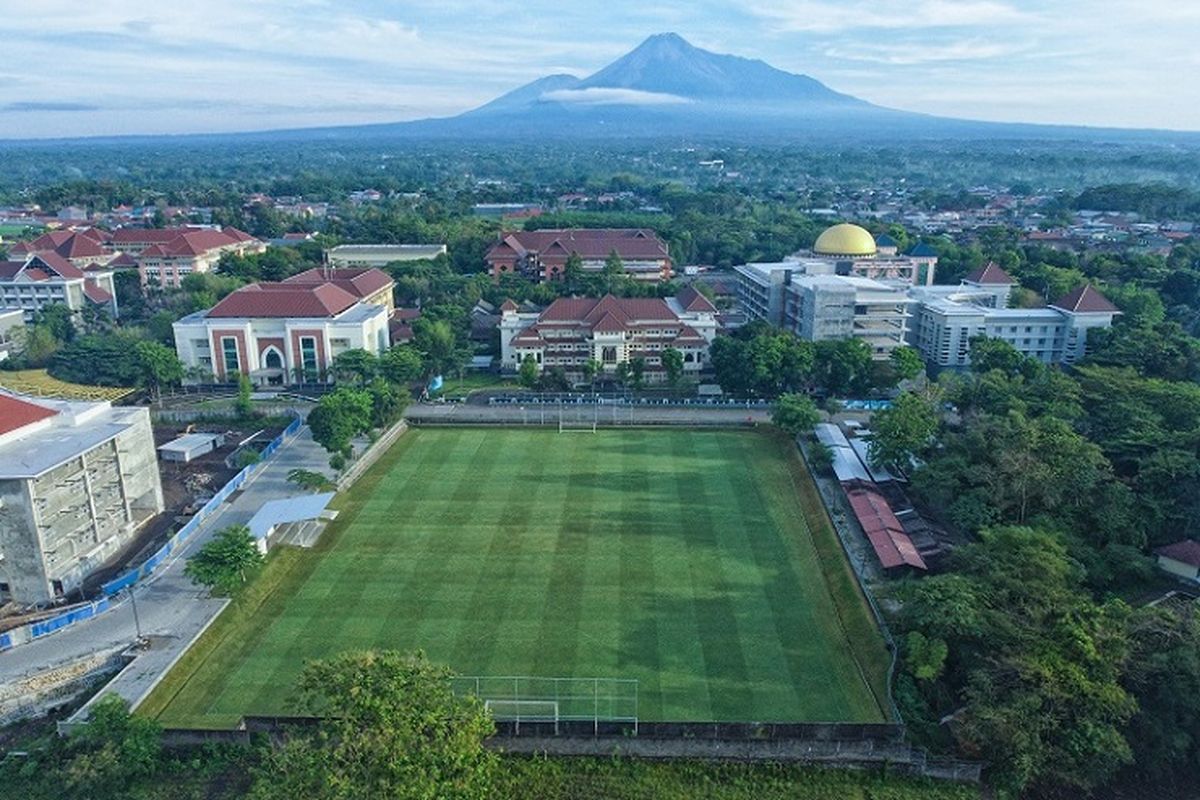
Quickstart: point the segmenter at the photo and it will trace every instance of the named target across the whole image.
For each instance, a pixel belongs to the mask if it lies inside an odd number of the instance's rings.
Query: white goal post
[[[577,432],[596,433],[598,420],[598,405],[572,407],[569,415],[563,405],[559,405],[559,433]]]
[[[557,734],[559,718],[559,705],[557,701],[545,700],[493,699],[485,699],[484,706],[492,715],[494,719],[515,722],[518,733],[522,722],[553,722]]]

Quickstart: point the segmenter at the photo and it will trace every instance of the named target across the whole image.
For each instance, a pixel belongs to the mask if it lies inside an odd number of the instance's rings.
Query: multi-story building
[[[142,287],[167,288],[179,288],[187,275],[212,271],[223,256],[230,253],[241,255],[264,252],[267,244],[235,228],[202,228],[188,227],[171,229],[119,229],[113,233],[113,247],[132,248],[127,251],[136,259]]]
[[[339,245],[325,251],[325,260],[330,266],[338,268],[382,268],[393,262],[403,262],[421,260],[431,260],[448,252],[445,244],[348,244]]]
[[[545,230],[505,232],[485,256],[494,279],[507,274],[519,274],[538,281],[562,280],[568,259],[573,255],[578,256],[584,273],[601,272],[611,254],[619,256],[626,274],[638,281],[655,282],[670,280],[672,273],[672,263],[667,246],[654,231],[647,229],[543,229]]]
[[[661,360],[663,350],[674,348],[683,355],[684,375],[696,376],[709,364],[709,347],[717,333],[716,310],[710,301],[694,289],[687,288],[674,298],[619,298],[609,295],[602,298],[559,298],[541,312],[522,312],[514,302],[506,301],[501,307],[500,325],[503,369],[515,372],[527,357],[533,358],[539,369],[562,368],[570,381],[583,381],[585,363],[595,361],[603,373],[614,374],[619,365],[640,357],[646,364],[645,381],[660,382],[667,377]]]
[[[853,337],[861,339],[869,345],[875,359],[887,359],[894,349],[906,345],[909,331],[910,308],[914,303],[903,289],[867,278],[845,276],[819,275],[794,278],[786,288],[784,303],[784,326],[809,342]]]
[[[118,312],[113,273],[105,269],[92,269],[85,272],[54,252],[46,251],[31,254],[17,261],[0,261],[0,307],[19,308],[24,310],[26,321],[32,321],[37,312],[47,306],[59,304],[67,306],[73,313],[81,313],[85,307],[100,308],[116,318]]]
[[[79,587],[90,573],[112,561],[132,542],[139,526],[163,510],[164,505],[148,409],[131,407],[112,408],[109,404],[38,400],[0,393],[0,599],[26,604],[47,604]]]
[[[232,292],[211,309],[188,315],[174,324],[175,349],[188,371],[188,383],[229,382],[242,373],[258,384],[279,385],[302,381],[327,381],[336,355],[351,349],[361,349],[379,355],[390,345],[388,332],[393,280],[380,270],[325,270],[311,270],[282,282],[250,284]]]
[[[25,314],[23,310],[18,308],[8,308],[0,307],[0,361],[6,360],[18,345],[17,330],[23,327],[25,320]]]
[[[1043,308],[1008,308],[1009,295],[1016,281],[994,262],[970,274],[958,287],[934,286],[915,289],[912,293],[917,303],[916,322],[913,327],[912,344],[919,349],[929,364],[941,367],[959,368],[969,365],[970,339],[981,335],[1006,341],[1021,353],[1048,364],[1073,363],[1085,355],[1089,329],[1110,327],[1119,310],[1091,285],[1082,286]]]

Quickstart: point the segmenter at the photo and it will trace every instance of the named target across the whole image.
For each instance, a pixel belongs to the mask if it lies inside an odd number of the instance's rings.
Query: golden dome
[[[876,244],[874,238],[867,230],[854,224],[842,223],[826,229],[817,239],[813,248],[814,254],[830,256],[865,257],[875,256],[877,252]]]

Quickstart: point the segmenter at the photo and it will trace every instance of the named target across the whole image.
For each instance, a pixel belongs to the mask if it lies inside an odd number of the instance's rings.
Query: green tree
[[[936,407],[927,399],[911,392],[903,392],[895,399],[890,407],[874,414],[871,423],[872,434],[869,444],[869,458],[875,464],[907,470],[915,457],[931,444],[939,426],[939,417]]]
[[[387,428],[399,420],[410,400],[407,389],[403,387],[398,388],[382,378],[376,378],[367,385],[366,390],[371,397],[372,407],[371,426],[377,428]]]
[[[589,358],[585,362],[582,369],[585,381],[590,385],[594,385],[596,378],[601,371],[602,367],[600,362],[593,358]]]
[[[409,386],[422,378],[424,368],[421,354],[414,346],[406,344],[393,346],[381,356],[379,366],[381,375],[389,381],[398,385]]]
[[[772,420],[774,424],[781,428],[793,437],[811,432],[821,418],[817,406],[809,396],[800,394],[784,394],[779,397],[772,410]]]
[[[240,417],[245,418],[251,417],[254,413],[254,409],[251,395],[253,387],[247,375],[239,372],[237,375],[237,380],[238,390],[235,402],[235,410]]]
[[[919,351],[912,347],[905,346],[896,348],[889,354],[889,360],[897,376],[902,380],[913,380],[924,372],[924,362]]]
[[[494,731],[488,713],[477,698],[456,696],[450,686],[451,671],[428,661],[421,652],[411,655],[388,651],[349,652],[323,661],[309,662],[298,681],[298,705],[301,712],[321,719],[317,731],[297,730],[269,758],[254,780],[250,800],[348,800],[371,797],[422,800],[481,800],[489,796],[497,758],[483,747],[483,740]]]
[[[374,411],[373,397],[366,391],[346,387],[340,387],[323,396],[309,413],[307,421],[314,439],[330,453],[349,454],[351,438],[370,430]]]
[[[130,714],[126,701],[113,693],[102,697],[92,705],[86,722],[72,733],[67,743],[67,759],[63,767],[66,786],[75,798],[121,797],[128,784],[151,778],[162,768],[161,728],[154,720]]]
[[[646,359],[641,356],[637,356],[629,360],[629,385],[636,390],[641,390],[644,386],[646,366]]]
[[[624,262],[614,248],[607,257],[601,273],[601,289],[603,294],[617,293],[626,279]]]
[[[163,387],[177,384],[183,379],[184,367],[173,349],[155,341],[144,340],[135,343],[135,350],[141,369],[141,385],[150,389],[156,399],[160,397]]]
[[[583,285],[583,263],[581,257],[573,251],[568,257],[565,263],[563,275],[565,291],[572,294],[580,291]]]
[[[294,467],[287,475],[287,481],[296,485],[300,488],[313,492],[323,492],[332,490],[335,485],[323,473]]]
[[[231,594],[237,591],[263,562],[263,556],[248,528],[243,525],[234,525],[220,531],[187,561],[184,572],[195,582],[223,594]]]
[[[370,382],[379,372],[379,360],[374,354],[359,348],[343,351],[334,358],[333,369],[335,377],[339,380],[348,381],[357,386],[363,386]]]
[[[815,343],[813,369],[815,383],[833,395],[843,395],[864,392],[869,388],[873,365],[871,348],[864,340],[856,338],[848,338],[839,340],[826,340]]]
[[[449,375],[460,369],[468,358],[468,353],[460,344],[454,330],[447,320],[435,320],[422,317],[414,322],[414,346],[422,353],[426,376]]]
[[[661,358],[662,364],[664,368],[668,385],[674,388],[678,386],[683,375],[684,361],[684,357],[681,351],[672,347],[667,347],[662,351]]]
[[[533,389],[537,384],[539,376],[539,370],[537,362],[535,358],[532,354],[527,354],[521,362],[519,369],[518,376],[519,383],[526,389]]]

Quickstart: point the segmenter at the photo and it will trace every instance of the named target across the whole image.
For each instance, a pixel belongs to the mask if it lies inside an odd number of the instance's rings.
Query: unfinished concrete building
[[[76,402],[26,398],[0,393],[0,599],[26,604],[47,604],[79,587],[90,573],[116,558],[134,538],[141,524],[162,511],[164,505],[148,409],[113,407],[108,403]]]

